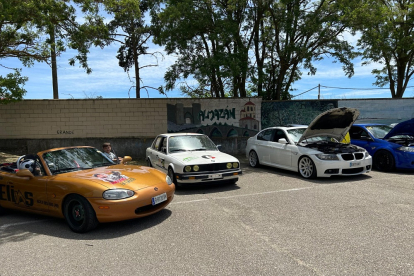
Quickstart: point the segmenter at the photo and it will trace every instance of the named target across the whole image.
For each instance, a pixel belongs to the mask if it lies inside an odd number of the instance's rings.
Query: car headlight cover
[[[167,175],[166,177],[166,181],[168,185],[171,185],[173,182],[171,178]]]
[[[410,147],[407,147],[403,146],[396,149],[398,150],[408,152],[414,152],[414,148]]]
[[[322,160],[339,160],[338,156],[335,154],[324,154],[320,153],[322,154],[318,154],[314,155],[319,159]]]
[[[232,167],[232,163],[227,163],[227,169],[231,169]]]
[[[191,170],[191,166],[185,166],[184,170],[187,172],[190,172]]]
[[[103,198],[109,200],[115,200],[128,198],[133,196],[135,193],[134,191],[126,189],[110,189],[103,192]]]
[[[193,167],[193,171],[197,172],[198,170],[199,172],[199,166],[198,165],[194,165]]]
[[[239,163],[235,162],[233,164],[233,168],[238,168],[239,167]]]

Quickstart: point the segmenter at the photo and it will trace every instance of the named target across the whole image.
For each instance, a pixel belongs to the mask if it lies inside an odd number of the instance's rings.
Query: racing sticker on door
[[[34,206],[33,205],[34,201],[33,200],[33,193],[29,192],[23,192],[17,189],[15,189],[13,185],[6,184],[0,184],[0,200],[6,201],[13,202],[16,204],[22,204],[28,207]]]

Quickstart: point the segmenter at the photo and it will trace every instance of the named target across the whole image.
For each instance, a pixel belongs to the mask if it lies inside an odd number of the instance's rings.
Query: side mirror
[[[132,161],[132,157],[128,156],[124,156],[124,157],[121,163],[123,164],[127,164],[125,163]]]
[[[220,152],[222,148],[222,146],[221,145],[217,145],[217,148]]]
[[[27,169],[21,169],[16,172],[16,176],[21,177],[27,177],[31,179],[32,178],[34,178],[34,175]]]
[[[372,141],[372,138],[369,136],[362,136],[361,135],[360,140],[367,141]]]
[[[284,138],[280,138],[278,141],[278,143],[284,144],[288,144],[287,140]]]

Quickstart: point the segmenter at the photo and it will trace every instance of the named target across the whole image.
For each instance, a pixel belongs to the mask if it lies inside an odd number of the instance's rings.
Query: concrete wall
[[[240,108],[236,110],[231,120],[221,116],[226,107],[242,107],[250,99],[195,99],[176,98],[172,99],[106,99],[64,100],[26,100],[16,103],[5,105],[0,105],[0,148],[22,154],[39,151],[51,148],[76,145],[88,145],[100,148],[103,142],[111,142],[118,155],[130,155],[136,158],[145,158],[145,149],[149,146],[156,135],[168,132],[167,111],[167,106],[180,106],[184,112],[173,113],[181,127],[187,128],[194,126],[193,122],[200,122],[200,112],[207,113],[212,110],[214,115],[214,111],[221,113],[218,117],[214,116],[212,120],[208,119],[210,124],[227,122],[231,124],[240,119]],[[237,152],[228,152],[239,147],[230,145],[222,148],[226,152],[237,154]],[[198,108],[194,114],[187,112],[194,104]],[[253,99],[258,103],[257,114],[260,114],[260,99]],[[193,120],[189,125],[186,119],[191,114]]]
[[[144,158],[146,149],[152,142],[155,136],[161,133],[187,131],[204,133],[212,137],[215,142],[222,145],[223,151],[232,154],[243,154],[247,138],[265,127],[287,124],[308,124],[320,113],[333,107],[357,107],[361,113],[358,122],[397,123],[414,117],[414,99],[408,98],[395,100],[391,99],[327,100],[262,101],[258,98],[237,98],[211,99],[167,98],[165,99],[111,99],[59,100],[26,100],[16,103],[0,106],[0,150],[6,150],[21,154],[40,151],[50,148],[77,145],[88,145],[100,148],[103,142],[111,142],[118,155],[130,155],[136,158]]]

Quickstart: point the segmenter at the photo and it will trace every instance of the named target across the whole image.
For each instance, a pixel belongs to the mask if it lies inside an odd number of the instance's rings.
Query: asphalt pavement
[[[311,180],[302,179],[298,173],[263,167],[257,169],[249,167],[243,158],[243,174],[236,185],[211,185],[186,187],[177,189],[174,200],[166,209],[150,217],[117,223],[100,224],[97,229],[85,234],[77,234],[70,231],[64,220],[16,212],[0,217],[0,275],[164,275],[378,275],[414,275],[413,206],[414,196],[413,172],[382,173],[375,171],[365,175]]]

